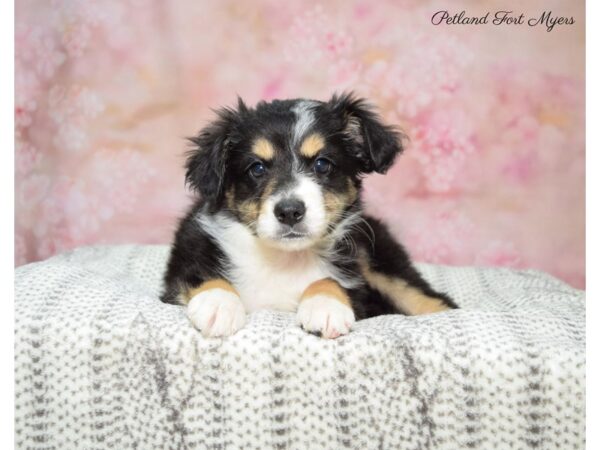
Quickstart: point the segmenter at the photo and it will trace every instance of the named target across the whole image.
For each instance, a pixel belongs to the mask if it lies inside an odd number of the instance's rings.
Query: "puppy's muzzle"
[[[306,207],[303,201],[296,198],[281,199],[274,207],[274,214],[279,222],[292,227],[303,220],[306,212]]]

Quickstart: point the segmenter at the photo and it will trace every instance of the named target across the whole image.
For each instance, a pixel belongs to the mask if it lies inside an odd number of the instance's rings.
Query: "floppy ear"
[[[193,144],[193,148],[188,152],[185,166],[186,170],[186,183],[197,192],[211,205],[216,205],[221,201],[226,180],[226,168],[231,146],[235,141],[235,128],[240,119],[240,115],[247,110],[242,100],[238,98],[238,110],[223,108],[217,111],[218,118],[199,132],[198,136],[187,139]]]
[[[339,96],[335,94],[328,103],[329,108],[341,121],[346,138],[352,147],[354,155],[361,161],[364,173],[370,173],[374,171],[381,173],[385,173],[393,163],[396,157],[403,149],[401,141],[402,134],[392,126],[383,124],[380,117],[374,112],[372,107],[363,99],[355,97],[352,93],[345,93]]]

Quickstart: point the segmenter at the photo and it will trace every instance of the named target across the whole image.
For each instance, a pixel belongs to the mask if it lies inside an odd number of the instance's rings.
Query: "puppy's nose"
[[[274,212],[275,215],[280,222],[287,225],[292,226],[301,221],[305,215],[306,209],[305,204],[301,201],[297,199],[285,199],[280,201],[275,205]]]

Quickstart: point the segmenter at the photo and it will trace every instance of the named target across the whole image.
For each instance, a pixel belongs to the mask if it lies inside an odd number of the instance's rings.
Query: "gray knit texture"
[[[437,289],[448,292],[462,308],[458,310],[419,317],[388,315],[357,322],[349,336],[327,341],[300,330],[292,313],[261,311],[250,315],[244,329],[228,339],[205,339],[190,325],[183,307],[163,304],[158,299],[168,252],[167,246],[109,246],[84,248],[16,269],[15,411],[17,448],[46,449],[399,449],[583,449],[585,441],[585,294],[542,272],[489,268],[461,268],[419,264],[420,271]]]

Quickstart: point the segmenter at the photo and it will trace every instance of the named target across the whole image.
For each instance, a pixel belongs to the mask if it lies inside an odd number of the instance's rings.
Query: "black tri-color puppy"
[[[398,313],[410,315],[433,313],[457,307],[448,296],[433,289],[417,272],[403,247],[395,241],[381,222],[363,214],[360,196],[363,175],[374,172],[384,173],[402,150],[401,136],[394,128],[384,125],[366,102],[346,93],[326,102],[302,99],[262,102],[250,109],[240,99],[236,108],[219,110],[217,119],[190,141],[194,144],[186,163],[186,181],[200,196],[180,223],[176,233],[165,278],[164,302],[185,305],[191,322],[206,336],[229,336],[244,326],[247,313],[262,309],[296,312],[299,324],[306,330],[330,339],[349,333],[356,320],[384,314]]]

